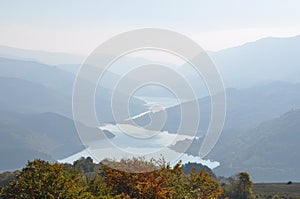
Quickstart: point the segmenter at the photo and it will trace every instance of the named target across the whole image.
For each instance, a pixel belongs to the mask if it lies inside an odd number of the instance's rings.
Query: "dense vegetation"
[[[230,197],[231,198],[252,198],[251,188],[252,184],[248,173],[239,173],[236,178],[232,178],[231,184],[226,184],[224,191],[222,187],[212,174],[204,169],[199,170],[195,167],[186,174],[184,168],[180,162],[176,165],[172,167],[163,160],[156,161],[156,160],[147,161],[142,158],[136,158],[117,161],[106,160],[99,164],[94,164],[92,158],[81,158],[73,163],[73,165],[69,164],[52,163],[41,160],[35,160],[30,162],[20,171],[9,174],[5,173],[6,179],[9,179],[9,183],[2,183],[1,194],[1,198],[5,199],[10,198],[109,198],[205,198],[209,199]],[[188,168],[191,166],[184,166]],[[121,167],[123,171],[119,170]]]

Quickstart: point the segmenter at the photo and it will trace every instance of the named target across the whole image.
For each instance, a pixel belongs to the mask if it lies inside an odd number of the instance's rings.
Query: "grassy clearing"
[[[258,198],[271,198],[277,195],[280,198],[295,198],[300,199],[300,183],[294,183],[290,184],[284,183],[255,183],[253,186],[253,192],[257,197]]]

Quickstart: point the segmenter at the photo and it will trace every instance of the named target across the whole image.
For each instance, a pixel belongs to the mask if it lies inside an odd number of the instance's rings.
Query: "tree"
[[[186,184],[188,196],[192,198],[205,199],[210,199],[219,198],[222,194],[223,192],[217,180],[211,177],[211,175],[203,169],[199,172],[195,172],[195,169],[192,169],[191,173],[188,176],[187,182]]]
[[[109,189],[104,181],[99,175],[96,174],[92,177],[87,177],[86,179],[87,185],[87,189],[86,191],[92,194],[95,198],[100,199],[108,199],[113,198],[111,195],[111,189]]]
[[[252,186],[253,182],[250,179],[250,175],[246,172],[242,172],[238,174],[237,173],[238,180],[239,194],[240,198],[246,199],[251,198],[252,198]]]
[[[87,158],[82,157],[78,160],[74,161],[73,166],[78,169],[82,172],[84,173],[95,172],[96,170],[96,164],[93,163],[93,159],[91,157],[87,157]]]
[[[180,162],[173,167],[166,163],[163,159],[158,161],[152,161],[148,162],[141,158],[135,158],[131,159],[123,160],[119,162],[105,160],[106,164],[102,166],[103,176],[107,185],[113,191],[113,195],[117,197],[124,198],[128,197],[132,198],[143,199],[154,198],[152,199],[161,198],[189,198],[210,199],[219,198],[222,194],[222,190],[219,185],[218,181],[213,178],[210,173],[206,172],[203,168],[200,172],[195,172],[196,167],[191,171],[189,175],[185,175]]]
[[[169,165],[162,167],[162,174],[165,178],[167,183],[168,191],[167,195],[169,199],[170,198],[185,198],[187,195],[187,191],[185,185],[187,177],[183,171],[181,162],[178,162],[173,168]]]
[[[113,192],[113,196],[128,196],[131,198],[141,198],[145,199],[150,198],[166,198],[167,192],[168,190],[166,182],[166,178],[162,174],[162,170],[160,170],[154,161],[147,161],[143,158],[135,158],[131,159],[124,159],[119,162],[106,160],[106,164],[103,164],[101,170],[103,171],[102,176],[103,176],[108,187],[110,187]]]
[[[43,198],[47,199],[70,198],[93,198],[89,193],[85,191],[86,187],[82,179],[81,175],[71,173],[65,170],[63,165],[57,163],[51,164],[48,162],[40,160],[35,160],[29,163],[22,170],[15,180],[12,181],[8,186],[4,188],[1,197],[5,199],[8,198],[24,199],[28,198],[35,199]]]
[[[252,186],[253,182],[251,181],[250,176],[247,172],[243,172],[239,173],[233,177],[229,178],[229,185],[225,186],[223,195],[224,197],[228,197],[234,199],[249,199],[253,198],[252,190]]]
[[[10,183],[9,182],[15,179],[19,171],[15,171],[13,172],[6,172],[0,173],[0,186],[6,186]]]
[[[96,166],[90,158],[74,161],[74,165],[66,164],[51,163],[40,160],[35,160],[27,164],[17,175],[13,181],[7,186],[3,188],[0,187],[0,198],[6,199],[8,198],[23,199],[30,198],[54,199],[66,198],[109,199],[113,198],[128,199],[126,198],[146,199],[150,198],[157,199],[164,199],[169,198],[178,199],[187,198],[193,199],[195,198],[208,199],[218,198],[222,193],[218,182],[207,172],[204,169],[199,172],[195,172],[195,167],[187,176],[184,172],[180,162],[173,167],[168,164],[162,159],[157,161],[153,160],[147,161],[143,158],[124,159],[118,162],[107,160]],[[96,167],[99,171],[94,171]]]

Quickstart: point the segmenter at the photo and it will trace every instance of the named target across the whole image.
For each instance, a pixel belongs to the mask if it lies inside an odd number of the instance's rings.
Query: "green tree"
[[[211,177],[211,175],[203,169],[199,172],[195,172],[195,169],[192,169],[191,173],[188,176],[187,182],[186,184],[188,196],[191,198],[206,199],[213,199],[220,198],[223,192],[217,180]]]
[[[246,172],[242,172],[240,173],[239,173],[233,177],[229,178],[229,185],[225,186],[224,188],[224,192],[223,196],[226,197],[228,197],[232,199],[251,199],[253,198],[252,187],[253,183],[250,178],[250,175]]]
[[[173,168],[169,165],[162,167],[162,174],[166,180],[168,189],[168,193],[167,194],[168,198],[184,198],[187,196],[187,192],[186,185],[185,185],[187,177],[184,173],[181,162],[178,162]]]
[[[250,176],[247,172],[242,172],[238,174],[237,173],[238,180],[239,194],[240,198],[246,199],[251,198],[252,198],[252,186],[253,182],[251,181]]]
[[[111,195],[111,189],[109,189],[103,179],[97,174],[96,174],[92,177],[90,177],[86,178],[87,185],[87,189],[86,191],[92,194],[95,198],[100,199],[108,199],[113,198]]]
[[[72,173],[65,170],[63,165],[57,163],[51,164],[48,162],[40,160],[35,160],[29,163],[22,170],[15,180],[12,181],[8,186],[4,188],[1,197],[5,199],[7,198],[24,199],[30,198],[31,199],[38,199],[45,198],[43,199],[75,198],[93,198],[92,195],[87,192],[86,191],[85,181],[83,180],[81,175]]]
[[[97,169],[96,164],[93,163],[93,159],[91,157],[87,157],[87,158],[82,157],[78,160],[74,161],[73,166],[78,169],[82,172],[84,173],[95,172]]]

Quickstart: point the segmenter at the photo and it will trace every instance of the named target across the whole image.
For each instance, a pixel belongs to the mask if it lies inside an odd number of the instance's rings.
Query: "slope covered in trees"
[[[300,109],[292,110],[276,118],[263,122],[255,128],[233,129],[224,130],[217,144],[208,156],[211,159],[220,161],[221,165],[215,171],[217,175],[229,176],[242,171],[248,171],[256,182],[274,182],[297,181],[299,178],[299,163],[300,158],[299,153],[299,142],[300,136],[299,132],[300,126]],[[188,154],[196,155],[202,142],[202,139],[195,139],[192,145],[187,151]],[[173,146],[174,150],[179,150],[181,142],[186,142],[182,141]]]

